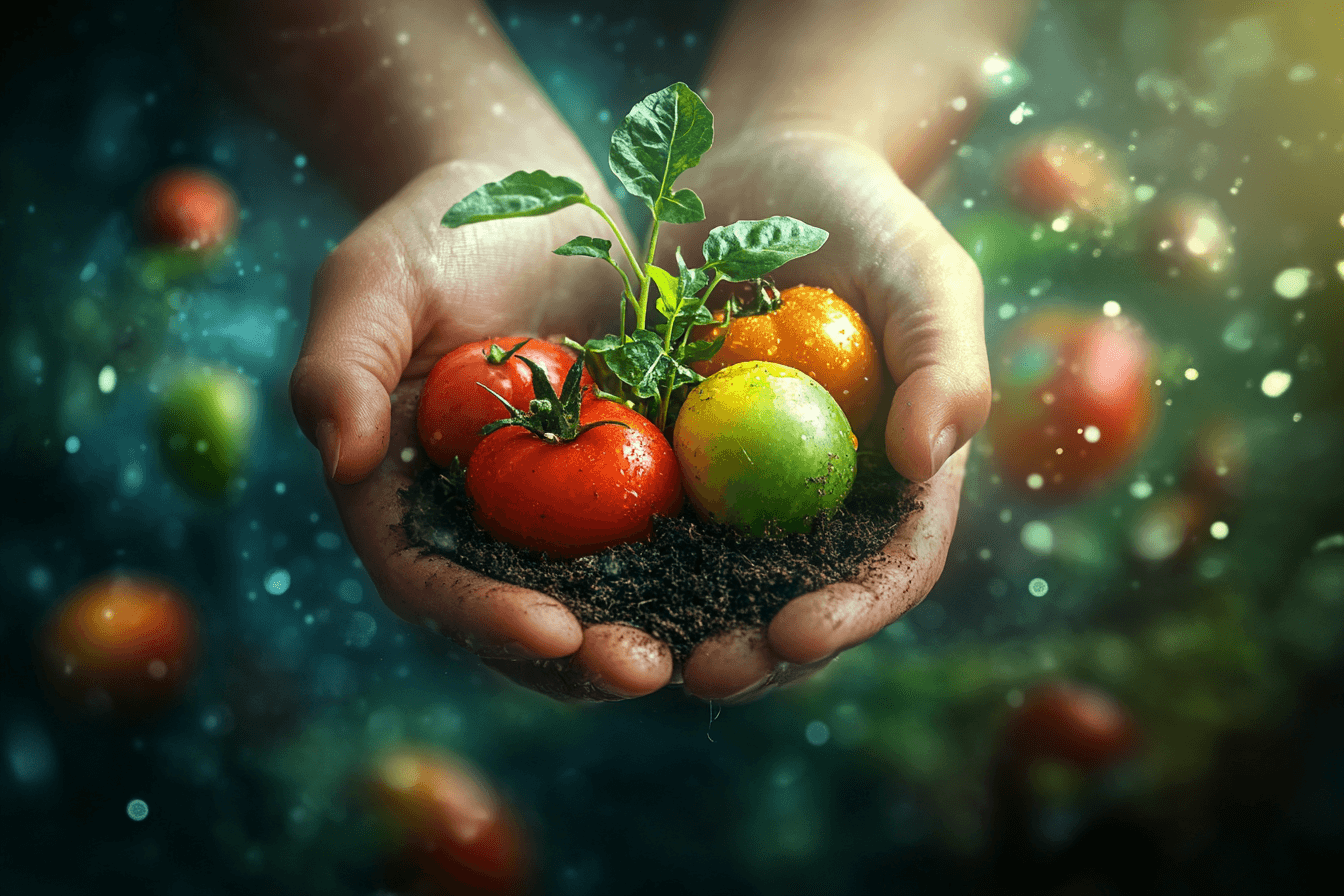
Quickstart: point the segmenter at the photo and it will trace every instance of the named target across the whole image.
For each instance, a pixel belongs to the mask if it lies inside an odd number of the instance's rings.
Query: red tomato
[[[195,666],[199,628],[194,611],[168,583],[140,574],[112,573],[88,580],[58,605],[47,621],[40,639],[40,659],[54,693],[84,710],[101,715],[138,716],[166,706],[181,695]]]
[[[1104,692],[1084,685],[1067,682],[1052,682],[1036,686],[1012,712],[1005,731],[1007,743],[1014,758],[1028,763],[1040,760],[1067,762],[1085,771],[1098,771],[1128,756],[1138,745],[1138,727],[1125,709]]]
[[[1152,375],[1153,347],[1139,326],[1123,316],[1108,317],[1074,309],[1055,308],[1038,311],[1024,318],[1002,341],[995,356],[994,382],[997,394],[987,427],[998,467],[1009,485],[1039,497],[1064,497],[1076,495],[1098,486],[1133,459],[1146,440],[1155,416],[1154,382]]]
[[[489,435],[471,456],[467,469],[466,489],[475,505],[474,516],[479,525],[498,540],[558,557],[582,556],[618,544],[649,539],[654,515],[672,516],[680,512],[683,500],[678,463],[671,446],[655,424],[621,404],[594,398],[582,404],[580,423],[609,419],[626,425],[597,425],[570,442],[550,443],[519,426],[507,426]]]
[[[1194,194],[1184,194],[1156,202],[1146,217],[1145,228],[1150,259],[1159,275],[1172,278],[1181,277],[1184,283],[1212,286],[1224,281],[1230,273],[1235,255],[1233,229],[1215,200]]]
[[[1114,226],[1128,220],[1133,211],[1132,190],[1121,158],[1101,136],[1076,127],[1064,127],[1040,136],[1026,144],[1011,160],[1007,172],[1008,190],[1018,205],[1029,214],[1046,219],[1068,214],[1086,225]]]
[[[735,318],[730,324],[724,344],[711,360],[692,364],[695,371],[706,377],[728,366],[747,361],[770,361],[800,370],[821,384],[840,406],[855,433],[862,433],[878,408],[882,381],[881,359],[871,332],[857,311],[828,288],[797,286],[781,291],[779,308],[766,314]],[[713,340],[723,331],[718,327],[706,327],[695,333],[696,338]],[[724,319],[721,311],[715,318]]]
[[[493,363],[487,358],[493,344],[507,352],[529,337],[499,337],[465,344],[442,357],[431,370],[421,393],[417,421],[420,440],[430,460],[440,466],[448,466],[454,457],[466,461],[482,439],[479,431],[487,424],[509,416],[507,409],[480,384],[488,387],[524,411],[534,397],[531,372],[518,356],[525,355],[544,370],[558,393],[576,356],[564,347],[534,337],[504,363]],[[591,385],[594,381],[585,369],[582,382]]]
[[[234,195],[226,184],[209,172],[190,168],[178,168],[161,173],[146,188],[141,207],[141,225],[146,238],[153,244],[165,244],[191,250],[208,250],[224,244],[231,238],[237,227],[238,211]]]
[[[458,758],[424,748],[402,746],[375,759],[367,778],[367,788],[377,809],[392,829],[402,853],[440,889],[453,896],[524,893],[531,877],[531,857],[526,832],[481,774]]]

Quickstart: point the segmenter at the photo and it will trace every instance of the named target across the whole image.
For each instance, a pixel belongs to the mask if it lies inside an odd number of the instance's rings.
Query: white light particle
[[[127,804],[126,811],[128,816],[131,820],[139,822],[145,820],[150,812],[147,803],[140,799],[133,799]]]
[[[410,38],[409,33],[405,32],[399,32],[396,36],[396,41],[400,46],[404,46],[408,45]]]
[[[497,102],[491,105],[491,110],[492,114],[497,117],[502,117],[505,112],[505,107],[500,103]]]
[[[1088,425],[1082,430],[1082,434],[1085,441],[1091,444],[1099,443],[1101,436],[1101,430],[1095,425]]]
[[[401,460],[405,463],[410,463],[415,457],[415,450],[410,447],[405,447],[400,453]]]
[[[1068,230],[1071,223],[1071,217],[1066,214],[1058,217],[1053,220],[1050,225],[1052,230],[1057,233],[1062,233]]]
[[[828,726],[823,722],[819,720],[813,720],[806,725],[805,734],[805,738],[810,745],[819,747],[827,743],[830,738],[830,731]]]
[[[952,109],[959,112],[965,110],[968,106],[968,99],[964,96],[957,96],[951,100],[950,104]]]
[[[80,450],[81,442],[78,437],[72,435],[65,440],[64,446],[66,451],[70,454],[75,454]]]
[[[276,482],[274,488],[276,494],[281,495],[285,494],[287,488],[286,483],[282,482]]]
[[[1191,367],[1186,369],[1184,372],[1185,379],[1189,381],[1193,381],[1198,379],[1199,374],[1196,368]]]
[[[115,368],[110,365],[105,365],[100,370],[97,381],[99,389],[103,394],[109,394],[115,389],[117,381],[117,376]]]
[[[1341,280],[1344,280],[1344,260],[1336,262],[1336,270],[1338,275]]]
[[[1044,480],[1041,474],[1037,473],[1032,473],[1027,477],[1026,482],[1029,489],[1038,490],[1044,485]]]
[[[1292,375],[1288,371],[1276,370],[1266,374],[1261,383],[1261,390],[1268,397],[1275,398],[1284,394],[1292,383]]]
[[[1310,63],[1299,63],[1290,69],[1287,76],[1289,81],[1296,83],[1301,83],[1310,81],[1315,78],[1317,73],[1315,68]]]
[[[1156,187],[1146,184],[1139,184],[1134,189],[1133,194],[1136,200],[1140,203],[1148,203],[1156,194]]]
[[[1050,525],[1043,521],[1031,521],[1023,526],[1020,536],[1022,544],[1032,553],[1042,556],[1048,555],[1053,551],[1054,543],[1053,531]]]
[[[1011,303],[1002,303],[998,309],[998,315],[1001,320],[1007,320],[1013,318],[1017,313],[1017,307]]]
[[[307,159],[305,155],[299,154],[294,157],[294,166],[300,169],[305,168],[307,163]]]
[[[1311,273],[1309,269],[1304,267],[1285,269],[1276,276],[1273,287],[1274,291],[1282,298],[1288,300],[1296,300],[1305,294],[1310,284]]]
[[[1028,585],[1028,590],[1031,595],[1035,597],[1042,597],[1046,595],[1049,589],[1048,583],[1041,577],[1031,579]]]
[[[268,573],[264,581],[265,590],[269,593],[277,596],[282,595],[287,592],[291,584],[291,576],[288,570],[281,568],[277,568]]]
[[[988,76],[1000,75],[1010,70],[1012,64],[1010,60],[1004,58],[996,55],[985,58],[981,65],[982,73]]]
[[[1034,116],[1034,109],[1024,101],[1020,103],[1009,115],[1009,122],[1014,125],[1019,125],[1028,117]]]
[[[1151,496],[1153,492],[1153,487],[1146,479],[1139,479],[1130,484],[1129,491],[1130,495],[1137,500],[1144,500]]]
[[[1223,521],[1216,521],[1210,525],[1210,533],[1213,538],[1217,540],[1223,540],[1229,535],[1229,527],[1227,523]]]
[[[1121,312],[1121,306],[1117,301],[1109,300],[1103,304],[1103,314],[1108,317],[1117,317]]]

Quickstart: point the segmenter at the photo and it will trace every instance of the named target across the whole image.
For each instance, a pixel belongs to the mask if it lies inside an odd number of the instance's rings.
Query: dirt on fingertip
[[[810,533],[771,538],[742,538],[728,527],[699,520],[689,506],[678,518],[655,518],[653,538],[647,542],[620,545],[583,557],[557,560],[495,540],[474,522],[461,476],[427,465],[400,494],[404,505],[403,525],[410,544],[501,581],[534,589],[560,599],[584,625],[618,623],[634,626],[668,643],[676,660],[684,661],[699,642],[722,631],[766,625],[789,600],[832,583],[853,579],[862,563],[880,551],[903,521],[920,507],[909,482],[891,471],[882,458],[869,463],[862,463],[851,494],[836,515],[818,523]]]

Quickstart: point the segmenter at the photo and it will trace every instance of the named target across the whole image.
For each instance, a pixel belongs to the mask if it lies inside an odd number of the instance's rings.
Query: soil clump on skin
[[[585,557],[557,560],[495,540],[475,523],[461,474],[427,465],[400,494],[404,504],[403,525],[410,544],[501,581],[534,589],[560,599],[584,625],[624,622],[665,641],[681,662],[701,640],[726,630],[764,626],[789,600],[834,582],[853,579],[862,563],[880,550],[910,513],[922,506],[912,496],[911,483],[889,470],[884,459],[861,464],[853,489],[841,510],[808,533],[768,539],[742,538],[726,526],[701,522],[689,507],[677,518],[654,518],[654,537],[648,542],[619,545]]]

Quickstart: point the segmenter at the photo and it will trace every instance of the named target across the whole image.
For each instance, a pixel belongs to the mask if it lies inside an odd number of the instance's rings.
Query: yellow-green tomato
[[[217,499],[224,497],[245,465],[257,411],[255,389],[244,377],[226,368],[200,367],[187,370],[176,377],[164,391],[159,408],[158,421],[160,451],[167,467],[182,486],[202,498]]]
[[[734,364],[703,380],[687,397],[676,422],[673,442],[688,497],[702,518],[727,524],[746,535],[759,537],[809,531],[818,519],[833,514],[851,490],[856,472],[856,440],[843,412],[824,387],[803,372],[776,363],[757,361]]]

